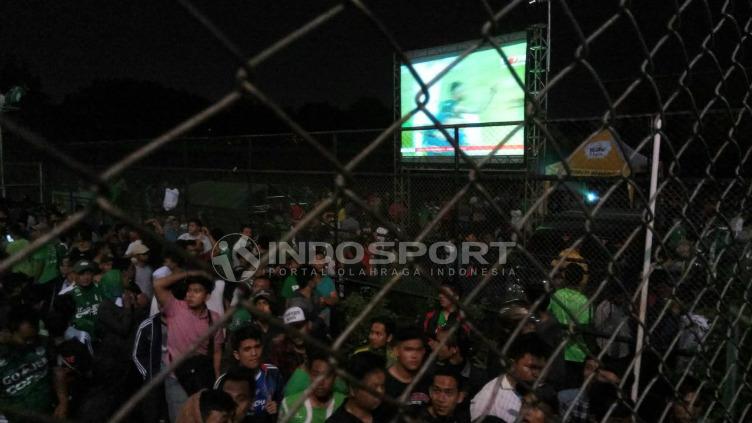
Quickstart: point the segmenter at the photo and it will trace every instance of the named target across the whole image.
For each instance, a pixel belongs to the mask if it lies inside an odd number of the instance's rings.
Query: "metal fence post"
[[[632,400],[636,402],[638,397],[645,331],[646,319],[647,300],[652,253],[652,243],[655,218],[656,192],[661,139],[660,131],[661,127],[661,120],[659,116],[655,121],[654,126],[652,164],[649,196],[649,207],[651,218],[647,224],[645,236],[645,247],[641,283],[639,317],[635,351],[634,382],[632,388]]]

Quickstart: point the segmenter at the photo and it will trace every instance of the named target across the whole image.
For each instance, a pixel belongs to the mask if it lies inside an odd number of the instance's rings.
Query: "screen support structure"
[[[529,206],[541,195],[542,186],[535,176],[541,172],[540,165],[544,158],[546,149],[546,142],[544,133],[534,123],[534,117],[543,122],[546,122],[547,104],[547,93],[543,91],[547,85],[550,66],[550,2],[547,2],[548,12],[548,23],[532,25],[528,30],[528,68],[526,78],[526,90],[530,96],[538,98],[539,104],[538,110],[534,110],[529,104],[526,108],[527,117],[525,130],[526,142],[526,165],[525,204]]]

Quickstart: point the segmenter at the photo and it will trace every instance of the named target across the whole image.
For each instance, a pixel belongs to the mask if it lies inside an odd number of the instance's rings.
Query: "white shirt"
[[[152,268],[148,265],[140,266],[135,264],[135,271],[134,280],[136,284],[144,295],[151,299],[154,295],[153,283],[152,278]]]
[[[225,281],[221,280],[215,280],[214,288],[211,294],[207,300],[206,305],[208,309],[215,312],[221,316],[224,315],[225,310],[224,307],[223,297],[224,295]]]
[[[212,250],[212,245],[208,237],[203,234],[199,234],[198,236],[194,236],[189,233],[184,233],[178,237],[178,240],[201,240],[203,247],[203,253],[206,253]]]
[[[522,403],[520,398],[505,375],[496,378],[487,383],[476,395],[472,400],[470,406],[471,420],[474,421],[482,417],[489,416],[497,417],[506,422],[514,422],[518,418]]]
[[[163,266],[155,270],[152,274],[152,280],[155,281],[158,279],[166,277],[172,274],[172,272],[167,266]],[[151,300],[150,312],[149,317],[153,316],[158,313],[160,310],[158,302],[155,295]]]

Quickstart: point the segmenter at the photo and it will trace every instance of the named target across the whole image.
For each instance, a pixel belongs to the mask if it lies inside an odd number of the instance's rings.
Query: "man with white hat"
[[[148,262],[150,249],[142,243],[137,243],[131,248],[130,255],[125,257],[130,258],[134,266],[134,278],[136,284],[144,295],[151,301],[153,294],[152,276],[153,270]]]

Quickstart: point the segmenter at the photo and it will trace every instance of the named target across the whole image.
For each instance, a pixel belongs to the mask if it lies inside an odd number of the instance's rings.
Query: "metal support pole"
[[[661,124],[661,120],[659,116],[654,123],[654,132],[652,159],[652,165],[649,196],[649,207],[652,218],[648,223],[645,238],[645,249],[642,274],[642,286],[640,294],[639,323],[636,341],[634,376],[634,381],[631,394],[632,400],[636,402],[638,398],[642,357],[645,332],[647,300],[649,284],[650,269],[652,254],[652,244],[655,215],[656,194],[661,138],[660,134]]]
[[[726,342],[726,368],[728,369],[729,375],[724,387],[723,398],[723,403],[732,421],[736,419],[735,406],[738,401],[734,401],[738,385],[738,377],[739,359],[738,355],[739,333],[739,325],[733,327],[728,329],[727,333],[728,339]]]
[[[458,127],[454,127],[453,136],[457,147],[454,150],[454,192],[458,192],[460,188],[459,173],[459,129]],[[460,199],[460,200],[455,207],[454,214],[454,237],[458,242],[457,249],[463,240],[459,238],[460,229],[459,218],[460,202],[465,199]],[[460,259],[460,255],[458,250],[457,258],[455,262],[455,280],[459,281]]]

